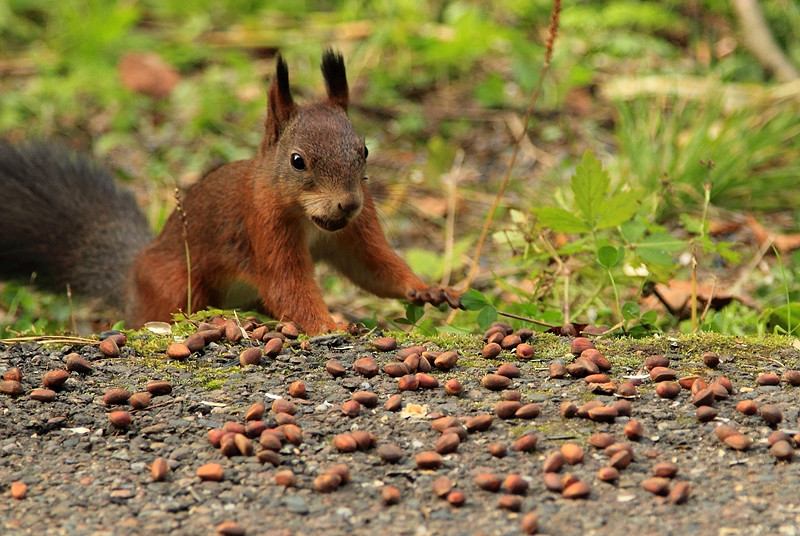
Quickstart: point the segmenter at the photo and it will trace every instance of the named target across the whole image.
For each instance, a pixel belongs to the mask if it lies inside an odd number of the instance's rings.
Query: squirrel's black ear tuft
[[[283,95],[286,95],[291,101],[291,95],[289,83],[289,74],[287,65],[282,56],[279,53],[276,59],[276,72],[275,83],[277,84],[278,92]]]
[[[295,113],[297,109],[292,97],[290,89],[288,68],[282,56],[278,55],[276,65],[276,75],[270,86],[268,94],[268,111],[265,126],[265,135],[263,145],[268,146],[272,145],[277,142],[284,128],[288,122]]]
[[[327,49],[324,53],[322,59],[321,68],[325,81],[327,90],[328,100],[331,104],[337,105],[346,110],[348,106],[349,98],[349,92],[343,56],[331,49]]]

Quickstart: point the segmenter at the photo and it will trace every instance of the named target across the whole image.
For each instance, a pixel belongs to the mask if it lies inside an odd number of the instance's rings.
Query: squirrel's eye
[[[302,156],[297,153],[291,153],[291,164],[293,168],[298,171],[302,171],[306,169],[306,165]]]
[[[366,145],[364,147],[364,155],[365,161],[368,157],[369,153],[369,151]]]

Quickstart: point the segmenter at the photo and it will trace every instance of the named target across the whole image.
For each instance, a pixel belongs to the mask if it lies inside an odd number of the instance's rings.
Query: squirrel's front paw
[[[413,289],[407,292],[407,299],[412,303],[416,305],[421,305],[428,303],[437,306],[443,303],[447,303],[452,309],[464,308],[461,304],[461,293],[449,287],[444,287],[432,286],[424,289]]]

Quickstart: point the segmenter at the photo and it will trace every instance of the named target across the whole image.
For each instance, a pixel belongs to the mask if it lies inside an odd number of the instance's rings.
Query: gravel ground
[[[492,360],[482,358],[480,337],[414,341],[431,351],[456,350],[460,357],[453,369],[430,371],[439,387],[400,392],[398,379],[384,373],[385,364],[398,363],[397,350],[377,351],[375,334],[284,339],[279,355],[263,356],[259,365],[239,367],[242,350],[271,344],[247,338],[232,345],[224,337],[183,360],[165,356],[163,335],[135,334],[117,357],[108,357],[95,345],[0,344],[0,371],[7,377],[19,368],[23,395],[0,394],[0,521],[3,534],[71,535],[188,534],[300,535],[304,534],[499,535],[522,534],[525,515],[536,513],[540,534],[800,534],[799,463],[776,460],[767,440],[778,429],[793,437],[798,431],[798,390],[788,384],[789,374],[777,385],[759,385],[761,372],[781,375],[797,366],[798,353],[789,339],[765,339],[763,344],[726,338],[653,338],[640,341],[596,341],[598,351],[610,361],[609,381],[620,384],[629,376],[642,383],[631,398],[593,393],[584,379],[559,375],[558,365],[573,363],[572,338],[549,335],[532,336],[533,357],[524,359],[508,349]],[[265,405],[264,426],[270,429],[294,420],[303,433],[300,444],[283,441],[274,467],[269,456],[226,456],[211,444],[209,431],[222,428],[228,421],[244,424],[247,411],[258,401]],[[729,398],[712,402],[718,416],[700,423],[690,390],[682,388],[675,399],[660,399],[644,365],[650,355],[664,355],[679,378],[696,375],[710,383],[723,375],[733,384]],[[461,424],[481,413],[494,416],[489,430],[469,432],[452,453],[444,454],[439,468],[420,469],[415,455],[442,446],[442,435],[431,426],[437,417],[454,416]],[[564,466],[551,481],[578,480],[588,486],[588,498],[569,499],[545,487],[544,459],[554,452],[585,454],[582,462]],[[604,431],[632,449],[633,459],[612,482],[599,480],[598,471],[610,464],[610,456],[588,442]],[[149,380],[167,380],[173,391],[155,396],[144,410],[104,403],[104,395],[113,387],[141,393]],[[581,405],[593,399],[609,406],[622,399],[631,401],[631,416],[618,416],[611,422],[562,415],[563,401]],[[91,373],[72,371],[51,402],[33,400],[46,372],[65,369],[68,355],[76,352],[91,363]],[[530,419],[496,417],[496,402],[516,396],[508,390],[519,393],[522,404],[538,403],[542,413]],[[665,484],[672,496],[655,495],[641,485],[661,462],[672,462],[679,472]],[[372,433],[376,446],[346,454],[334,448],[334,437],[358,430]],[[481,380],[503,363],[514,363],[522,373],[505,390],[487,390]],[[497,493],[479,488],[475,476],[489,473],[525,489],[512,500],[504,484]],[[725,423],[753,441],[749,450],[734,450],[718,438],[715,429]],[[336,464],[347,464],[351,480],[324,494],[314,488],[336,481],[317,477]],[[770,425],[758,411],[749,417],[735,408],[743,400],[752,400],[759,409],[776,405],[783,422]],[[362,406],[354,418],[343,414],[355,391],[376,393],[377,407]],[[353,371],[355,360],[373,357],[381,372],[371,377]],[[221,465],[222,481],[201,481],[197,468],[208,463]],[[108,415],[115,410],[129,410],[133,420],[127,428],[114,427]],[[531,452],[514,451],[515,442],[532,432],[539,441]],[[293,401],[295,417],[270,411],[276,398]],[[154,481],[150,467],[161,457],[169,469],[162,481]],[[294,474],[295,486],[277,485],[275,473],[288,469]],[[722,361],[715,369],[705,366],[702,353],[713,348]],[[388,484],[400,494],[398,504],[386,505],[381,492]],[[395,464],[384,460],[387,445],[398,446],[401,457]],[[325,366],[331,359],[343,364],[344,376],[333,377]],[[290,384],[304,381],[306,398],[290,397]],[[442,386],[455,377],[464,390],[450,396]],[[388,412],[385,402],[402,392],[402,408]],[[642,427],[641,439],[626,437],[638,420]],[[505,457],[492,456],[493,442],[507,447]],[[499,501],[518,502],[519,512],[499,508]],[[678,482],[689,484],[688,497],[678,497]],[[20,493],[20,481],[28,486],[23,498],[11,498]],[[444,499],[434,494],[435,480],[443,489]],[[228,520],[236,524],[228,529],[219,526]]]

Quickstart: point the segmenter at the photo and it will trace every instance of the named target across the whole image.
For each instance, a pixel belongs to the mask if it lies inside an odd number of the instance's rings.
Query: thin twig
[[[716,287],[717,283],[717,279],[715,276],[712,281],[712,286],[703,311],[700,316],[698,324],[700,326],[702,326],[705,320],[707,313],[709,310],[712,302]]]
[[[192,315],[192,292],[191,269],[191,264],[189,248],[188,233],[188,227],[186,214],[183,208],[182,201],[179,189],[175,188],[174,194],[177,204],[176,210],[180,214],[182,225],[182,236],[184,244],[187,272],[187,314]]]
[[[692,333],[696,332],[698,327],[697,322],[697,258],[693,248],[691,263],[691,284],[690,307],[691,317]]]
[[[510,179],[511,173],[523,140],[527,135],[527,131],[533,109],[541,91],[544,78],[550,67],[552,58],[553,46],[558,32],[561,0],[554,0],[548,36],[545,46],[545,57],[536,86],[530,100],[523,119],[523,128],[514,145],[512,154],[499,188],[484,223],[476,248],[472,265],[463,286],[463,290],[466,291],[476,274],[485,240],[497,209]]]
[[[453,261],[455,216],[456,208],[457,186],[461,173],[461,169],[465,154],[463,149],[459,149],[454,160],[453,165],[450,171],[444,178],[447,191],[447,210],[445,224],[444,265],[443,273],[440,285],[444,287],[449,285],[450,279],[452,272]]]
[[[39,335],[35,336],[29,336],[0,339],[0,343],[7,344],[30,342],[35,342],[51,344],[72,344],[95,345],[99,345],[100,341],[95,340],[82,337],[76,337],[56,335]]]
[[[77,323],[74,308],[72,297],[71,285],[68,282],[66,285],[66,294],[68,299],[69,313],[70,321],[72,328],[72,333],[78,333]]]
[[[509,318],[531,323],[537,325],[547,327],[553,329],[559,326],[557,326],[538,320],[506,312],[498,311],[498,315]]]
[[[522,123],[523,128],[516,138],[511,157],[507,167],[502,181],[485,220],[476,248],[471,268],[462,286],[462,291],[467,291],[476,274],[485,240],[499,203],[510,180],[511,173],[521,146],[522,142],[526,137],[531,115],[534,107],[542,88],[544,78],[549,70],[552,59],[553,48],[558,31],[561,6],[561,0],[554,0],[551,15],[551,21],[545,46],[544,60],[537,83],[525,113]],[[459,310],[455,309],[450,312],[446,320],[447,324],[451,324]]]

